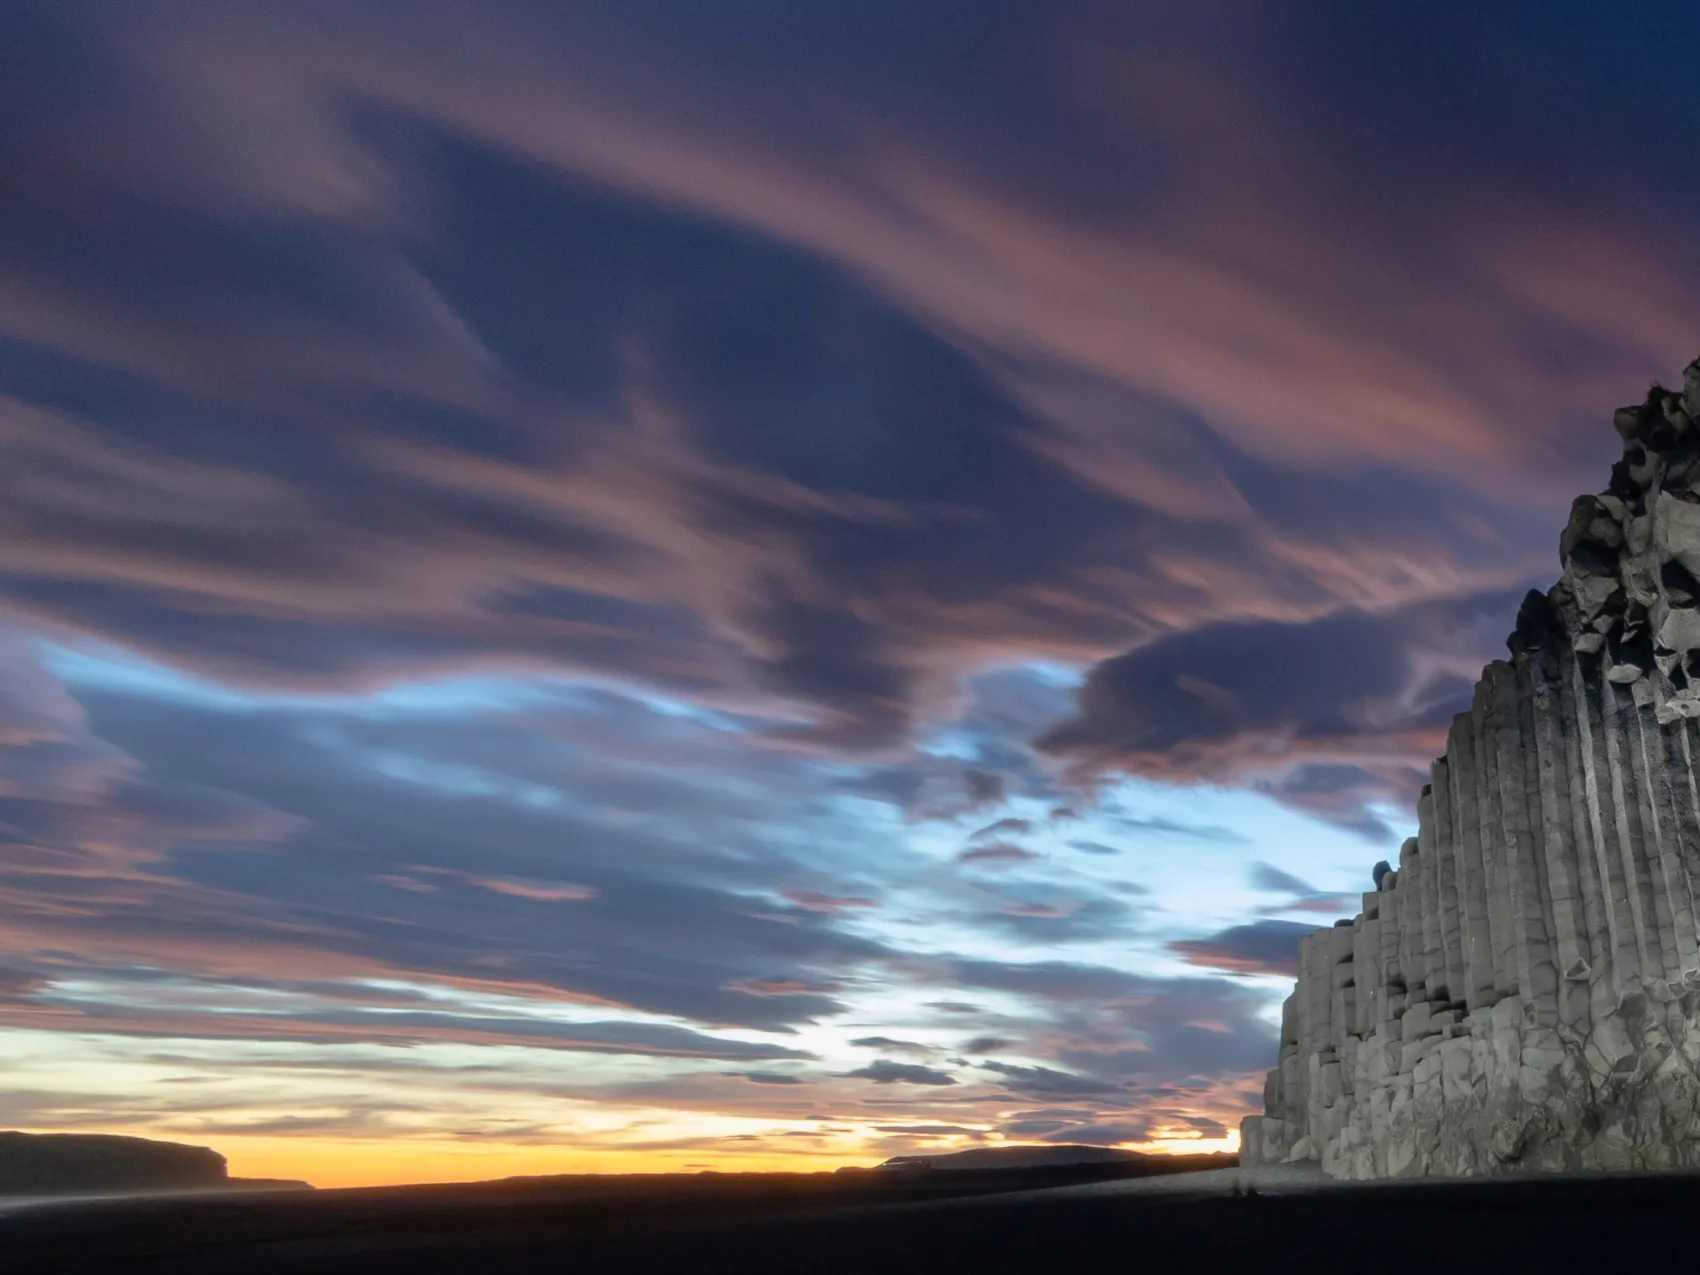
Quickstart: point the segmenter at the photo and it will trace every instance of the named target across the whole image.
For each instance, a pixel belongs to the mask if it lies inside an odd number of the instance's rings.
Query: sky
[[[1355,912],[1376,860],[1395,857],[1428,763],[1529,588],[1550,584],[1569,500],[1603,485],[1616,448],[1609,413],[1700,353],[1700,99],[1680,87],[1700,15],[1689,3],[1365,5],[1358,0],[716,0],[9,0],[0,25],[0,1127],[137,1134],[217,1146],[237,1173],[346,1184],[586,1171],[820,1168],[1011,1141],[1224,1150],[1260,1096],[1298,933]]]

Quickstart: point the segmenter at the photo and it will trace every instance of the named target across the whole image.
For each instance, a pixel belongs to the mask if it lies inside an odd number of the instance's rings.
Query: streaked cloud
[[[940,1070],[919,1064],[895,1062],[891,1060],[880,1059],[846,1074],[851,1076],[866,1079],[878,1084],[898,1084],[932,1086],[956,1085],[957,1081],[953,1076]]]
[[[1170,947],[1189,964],[1231,973],[1258,973],[1284,977],[1297,977],[1298,939],[1319,927],[1290,921],[1261,920],[1252,923],[1230,927],[1206,938],[1174,941]]]

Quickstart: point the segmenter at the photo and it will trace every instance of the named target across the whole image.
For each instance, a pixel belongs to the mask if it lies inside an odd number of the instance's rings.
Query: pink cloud
[[[600,891],[590,886],[571,883],[555,883],[523,879],[470,875],[465,878],[469,883],[494,893],[539,902],[583,902],[600,898]]]
[[[836,913],[851,909],[872,908],[878,903],[874,898],[863,896],[837,896],[809,890],[787,890],[783,896],[796,906],[806,911],[825,913]]]
[[[1001,904],[999,910],[1007,915],[1018,917],[1049,919],[1060,919],[1070,917],[1078,906],[1074,904],[1051,904],[1006,902]]]

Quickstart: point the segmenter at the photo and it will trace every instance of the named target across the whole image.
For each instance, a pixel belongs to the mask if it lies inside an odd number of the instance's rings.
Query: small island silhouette
[[[19,1196],[213,1190],[308,1189],[307,1183],[283,1180],[231,1178],[225,1157],[210,1148],[130,1136],[83,1134],[38,1134],[0,1130],[0,1196]]]

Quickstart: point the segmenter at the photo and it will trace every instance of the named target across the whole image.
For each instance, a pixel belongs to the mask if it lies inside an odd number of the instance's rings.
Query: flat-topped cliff
[[[126,1136],[0,1132],[0,1194],[31,1194],[70,1191],[98,1191],[218,1187],[228,1183],[226,1157],[208,1148]]]
[[[128,1136],[84,1134],[37,1134],[0,1130],[0,1195],[92,1194],[167,1191],[307,1189],[306,1182],[228,1177],[226,1158],[210,1148]]]

